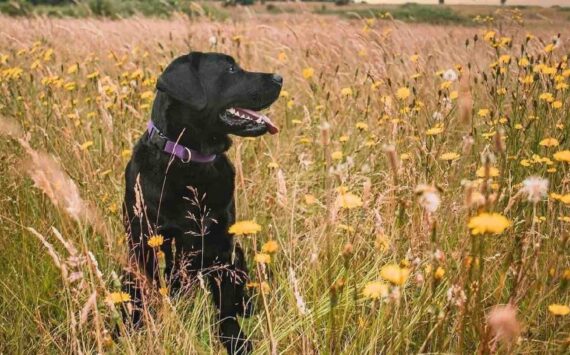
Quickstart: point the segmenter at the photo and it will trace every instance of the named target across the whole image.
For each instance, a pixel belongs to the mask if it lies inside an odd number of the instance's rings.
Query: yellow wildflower
[[[443,125],[436,125],[436,126],[431,128],[426,131],[426,135],[429,136],[437,135],[443,132],[444,130],[444,129]]]
[[[481,117],[487,117],[489,115],[490,111],[489,109],[483,108],[478,111],[478,115]]]
[[[494,167],[490,167],[489,172],[489,177],[498,177],[499,175],[499,171],[498,169]],[[485,167],[480,167],[476,172],[477,177],[484,178],[485,176]]]
[[[278,56],[278,60],[283,63],[287,61],[288,58],[286,53],[282,51],[280,52],[279,52]]]
[[[314,69],[310,67],[308,67],[303,69],[302,74],[305,79],[309,79],[313,77],[314,75]]]
[[[434,273],[434,277],[437,281],[438,280],[442,279],[445,274],[445,269],[441,268],[443,267],[438,267]]]
[[[152,248],[157,248],[161,246],[164,242],[164,237],[161,235],[151,235],[148,240],[147,244]]]
[[[122,158],[127,159],[129,159],[130,158],[132,154],[132,150],[130,149],[126,149],[121,152],[121,154]]]
[[[333,151],[335,152],[331,153],[331,158],[334,160],[342,160],[343,156],[343,153],[340,151]]]
[[[362,292],[363,296],[368,298],[371,299],[377,299],[387,297],[389,292],[388,287],[386,284],[380,281],[374,281],[366,284]]]
[[[263,253],[270,254],[272,254],[278,251],[279,250],[279,246],[277,242],[274,240],[270,240],[263,244],[263,245],[261,249]]]
[[[362,122],[358,122],[357,121],[356,126],[357,129],[365,131],[368,130],[368,125],[366,123]]]
[[[406,87],[401,87],[403,88],[399,88],[396,93],[396,97],[401,100],[406,100],[410,95],[410,89],[409,89]]]
[[[351,209],[359,207],[361,207],[363,203],[361,199],[356,195],[352,193],[348,192],[341,192],[337,197],[335,202],[338,207],[346,209]]]
[[[74,64],[70,66],[69,66],[67,70],[68,75],[69,74],[73,74],[77,73],[78,69],[79,69],[78,64]]]
[[[570,314],[570,307],[566,306],[567,305],[556,304],[552,304],[548,306],[548,309],[550,313],[556,316],[564,316]]]
[[[254,256],[254,261],[258,263],[265,264],[267,264],[271,262],[271,257],[269,254],[263,253],[259,253]]]
[[[237,222],[234,224],[229,228],[229,234],[240,235],[255,234],[261,231],[261,226],[255,222],[251,220],[244,220],[246,221],[241,221]]]
[[[553,155],[553,157],[554,159],[558,161],[563,162],[570,163],[570,150],[565,150],[557,152]]]
[[[86,150],[91,147],[94,143],[93,141],[88,141],[84,142],[84,143],[80,145],[80,149],[82,150]]]
[[[306,194],[304,197],[304,200],[307,205],[311,205],[316,203],[317,201],[316,197],[314,195],[310,194]]]
[[[458,159],[459,159],[460,155],[458,153],[452,152],[447,152],[449,153],[445,153],[440,156],[440,160],[448,161],[452,161]]]
[[[539,142],[540,147],[541,146],[550,147],[554,147],[559,145],[559,141],[557,139],[553,138],[545,138]]]
[[[527,67],[530,63],[527,57],[523,57],[518,61],[518,65],[522,67]]]
[[[468,226],[472,234],[476,235],[488,233],[493,234],[500,234],[504,232],[504,230],[511,226],[511,222],[505,217],[497,213],[485,213],[485,212],[473,217],[469,221]]]
[[[352,96],[353,94],[353,92],[351,88],[350,87],[346,87],[341,89],[341,95],[344,96],[349,97],[347,96]]]
[[[550,102],[554,101],[554,97],[553,97],[552,93],[545,92],[545,93],[540,94],[539,97],[540,100],[546,101],[550,103]]]
[[[87,75],[87,78],[90,79],[94,79],[98,77],[99,75],[99,71],[95,71]]]
[[[106,298],[107,302],[115,304],[127,302],[131,300],[130,296],[128,293],[122,292],[111,292]]]
[[[380,272],[381,277],[395,285],[403,285],[406,281],[409,276],[410,272],[410,268],[402,268],[396,264],[390,264],[383,267]]]

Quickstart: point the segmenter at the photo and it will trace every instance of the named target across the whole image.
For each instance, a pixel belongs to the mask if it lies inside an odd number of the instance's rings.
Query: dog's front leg
[[[123,288],[130,296],[133,307],[131,313],[124,318],[129,319],[135,327],[139,327],[142,323],[145,296],[144,291],[150,289],[144,285],[148,283],[157,289],[166,285],[161,285],[162,282],[168,282],[172,267],[173,261],[171,240],[168,233],[161,231],[160,235],[164,235],[163,243],[158,247],[153,247],[149,245],[149,238],[152,233],[143,223],[138,223],[136,218],[128,225],[129,265],[129,270],[124,274]],[[159,269],[158,254],[163,252],[165,263],[165,275],[159,275]]]
[[[234,264],[227,264],[209,276],[209,282],[215,304],[218,310],[220,319],[219,324],[219,334],[220,340],[227,350],[228,354],[250,354],[253,349],[252,345],[247,336],[242,330],[237,319],[238,316],[249,316],[252,312],[252,306],[249,298],[245,290],[245,286],[248,279],[246,266],[243,252],[240,246],[236,244]]]

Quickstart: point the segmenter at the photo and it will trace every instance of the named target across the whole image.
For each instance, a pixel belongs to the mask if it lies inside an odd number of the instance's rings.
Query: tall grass
[[[37,19],[21,20],[0,17],[0,136],[0,265],[0,351],[10,353],[85,352],[150,353],[204,353],[221,351],[215,335],[215,317],[207,291],[198,284],[184,297],[170,300],[155,294],[146,328],[114,341],[109,334],[120,321],[119,309],[130,304],[116,298],[121,271],[126,265],[125,235],[120,222],[124,166],[148,119],[156,78],[172,57],[195,49],[230,53],[247,69],[278,72],[285,77],[284,92],[268,113],[282,128],[280,135],[252,139],[235,138],[229,154],[237,167],[236,198],[238,219],[256,221],[263,229],[255,237],[240,237],[253,272],[250,285],[258,304],[256,316],[243,322],[258,352],[317,353],[513,352],[562,353],[568,350],[569,316],[563,316],[569,303],[570,261],[568,255],[569,189],[568,137],[568,40],[552,41],[552,36],[569,28],[525,28],[515,23],[486,23],[487,29],[402,24],[388,20],[343,21],[306,14],[301,16],[249,17],[246,21],[222,22],[178,17],[168,20],[134,18],[122,21]],[[254,267],[254,256],[269,239],[277,242],[279,250],[271,255],[271,262]],[[533,175],[549,180],[546,196],[543,180],[526,180]]]

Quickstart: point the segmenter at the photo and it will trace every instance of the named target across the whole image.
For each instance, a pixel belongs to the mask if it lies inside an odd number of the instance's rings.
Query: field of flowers
[[[169,20],[134,18],[116,21],[89,19],[16,19],[0,16],[0,335],[0,353],[217,353],[222,350],[215,335],[215,316],[207,290],[198,283],[189,296],[170,300],[157,292],[146,328],[114,340],[111,334],[129,300],[120,293],[119,278],[128,254],[121,219],[124,167],[149,117],[156,78],[173,57],[191,50],[218,51],[234,55],[245,69],[279,72],[285,79],[284,92],[268,114],[281,128],[280,134],[253,139],[236,138],[229,154],[237,169],[236,200],[239,220],[252,221],[238,238],[250,262],[252,292],[256,295],[256,315],[242,322],[258,353],[316,354],[435,353],[568,353],[570,344],[570,259],[569,249],[570,203],[570,75],[568,38],[570,24],[527,26],[518,14],[499,19],[480,18],[474,27],[409,25],[389,19],[344,20],[311,14],[263,16],[244,11],[230,22],[175,16]]]

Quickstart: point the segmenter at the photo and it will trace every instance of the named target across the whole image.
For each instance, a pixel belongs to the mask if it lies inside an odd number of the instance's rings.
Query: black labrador
[[[126,168],[126,188],[124,204],[124,221],[128,236],[131,263],[146,274],[145,282],[150,281],[156,287],[167,285],[169,294],[174,295],[184,292],[186,280],[206,280],[219,314],[219,337],[229,354],[248,353],[253,349],[240,327],[236,317],[251,315],[251,305],[245,286],[248,279],[246,262],[241,248],[227,229],[235,222],[234,187],[234,168],[225,153],[231,145],[230,134],[252,137],[279,131],[267,116],[258,112],[270,106],[278,97],[284,80],[278,74],[249,72],[240,68],[233,58],[225,54],[193,52],[177,58],[166,68],[157,81],[157,91],[148,128],[134,148],[132,157]],[[139,279],[131,272],[124,283],[134,305],[130,318],[134,325],[141,324],[144,290]],[[160,240],[149,245],[149,237],[162,234],[164,242],[159,246]],[[162,269],[160,259],[164,260]]]

